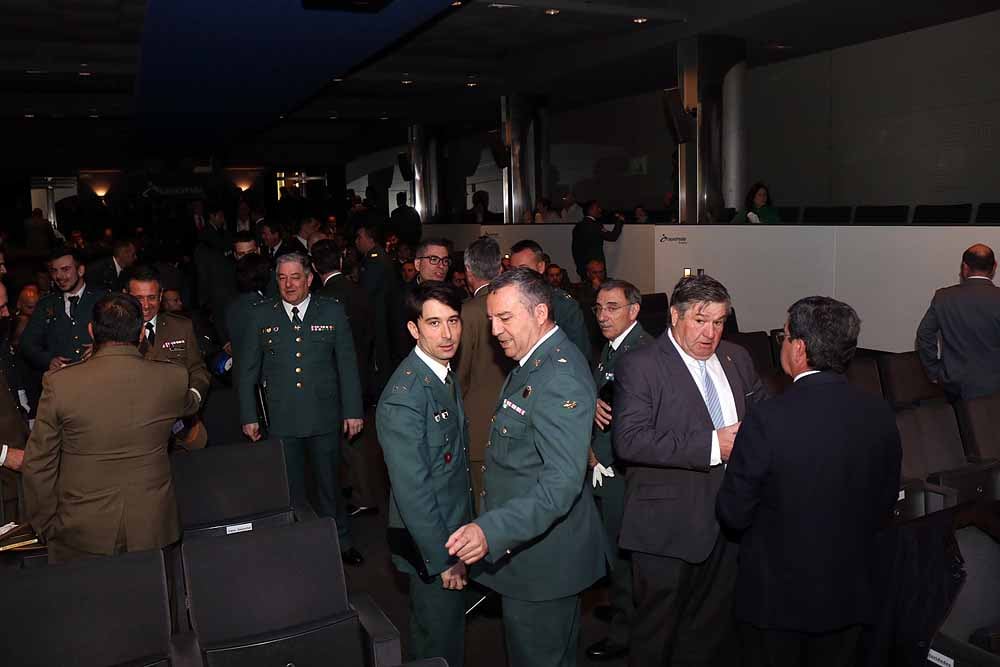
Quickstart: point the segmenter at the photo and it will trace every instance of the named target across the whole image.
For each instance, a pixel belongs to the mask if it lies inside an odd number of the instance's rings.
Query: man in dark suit
[[[209,220],[200,233],[194,252],[194,262],[197,276],[198,306],[211,312],[213,321],[219,340],[226,342],[229,337],[224,323],[226,307],[236,293],[234,268],[232,258],[232,237],[226,228],[224,209],[220,203],[208,207]]]
[[[361,254],[360,285],[366,292],[374,310],[373,327],[373,363],[374,369],[372,386],[379,392],[397,364],[412,348],[412,340],[402,340],[401,311],[401,288],[397,274],[381,242],[380,231],[377,225],[369,219],[362,222],[356,231],[355,244]]]
[[[22,470],[28,518],[37,534],[48,543],[50,562],[62,562],[83,557],[161,548],[179,539],[180,531],[167,449],[171,428],[178,419],[196,412],[200,402],[189,386],[187,371],[179,365],[143,359],[136,347],[141,338],[142,318],[140,305],[133,297],[119,293],[106,296],[97,302],[90,327],[96,347],[92,356],[84,363],[72,364],[46,374],[35,426],[26,446]]]
[[[751,406],[764,398],[765,389],[743,347],[720,340],[731,301],[725,286],[705,274],[681,279],[671,295],[671,326],[655,343],[625,355],[616,366],[612,428],[616,457],[626,465],[625,511],[618,546],[632,551],[635,612],[632,628],[629,664],[638,667],[673,664],[698,665],[726,664],[733,646],[732,597],[736,571],[736,546],[721,531],[715,515],[715,500],[739,425]]]
[[[718,514],[725,526],[742,533],[735,611],[742,630],[744,664],[750,667],[781,667],[785,666],[848,667],[856,664],[861,627],[876,622],[877,608],[873,586],[877,531],[887,522],[897,498],[901,458],[900,438],[893,413],[886,402],[848,384],[844,372],[855,352],[861,320],[850,306],[827,297],[807,297],[790,306],[781,347],[781,366],[795,383],[779,397],[754,409],[740,428],[717,501]]]
[[[938,290],[917,329],[917,351],[930,379],[942,385],[948,395],[955,399],[970,399],[1000,392],[1000,289],[992,282],[997,266],[993,250],[985,245],[976,243],[964,252],[960,272],[961,280],[959,284]],[[938,339],[940,335],[940,359],[938,353]]]
[[[591,200],[584,205],[585,217],[575,225],[572,231],[572,254],[580,280],[587,283],[587,277],[586,264],[591,260],[598,259],[606,265],[604,250],[604,241],[615,242],[621,234],[624,218],[621,214],[616,214],[613,228],[606,231],[599,220],[604,212],[597,200]]]
[[[407,205],[407,192],[400,192],[396,194],[397,207],[390,216],[390,229],[394,231],[400,242],[414,247],[419,243],[422,231],[420,214],[414,208]]]
[[[87,266],[87,277],[91,285],[105,290],[115,292],[122,291],[125,286],[125,272],[136,262],[136,248],[134,242],[129,239],[117,239],[112,246],[112,254],[94,261]]]

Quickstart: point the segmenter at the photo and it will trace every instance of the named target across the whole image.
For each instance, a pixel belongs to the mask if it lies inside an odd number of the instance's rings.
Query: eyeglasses
[[[778,331],[774,333],[775,339],[778,345],[782,345],[785,340],[789,338],[788,334],[784,331]]]
[[[439,264],[446,266],[450,266],[452,262],[451,257],[441,257],[434,255],[424,256],[416,257],[417,260],[421,260],[424,259],[428,260],[431,265],[435,266]]]
[[[618,305],[616,304],[611,304],[604,306],[598,304],[591,307],[591,309],[595,315],[600,316],[602,312],[606,311],[609,315],[613,315],[620,310],[633,304]]]

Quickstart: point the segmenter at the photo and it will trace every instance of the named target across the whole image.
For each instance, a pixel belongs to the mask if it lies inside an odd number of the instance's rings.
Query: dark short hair
[[[641,304],[641,292],[631,283],[623,280],[609,279],[600,285],[597,291],[598,296],[602,292],[618,289],[623,290],[626,300],[628,304]]]
[[[421,317],[424,303],[431,300],[435,300],[453,309],[456,313],[461,314],[463,296],[459,290],[449,283],[438,281],[426,281],[421,283],[407,293],[404,306],[406,321],[416,324]]]
[[[839,373],[844,373],[856,351],[861,321],[854,309],[847,304],[829,297],[813,296],[798,300],[788,310],[788,324],[789,338],[803,340],[805,344],[807,360],[811,369],[822,371],[830,370]]]
[[[527,250],[531,251],[534,255],[536,263],[539,262],[545,261],[545,254],[541,246],[535,241],[531,239],[525,239],[516,243],[511,247],[510,252],[511,255]]]
[[[138,301],[130,295],[122,293],[112,293],[101,298],[94,306],[92,324],[94,344],[98,345],[105,343],[127,343],[138,344],[140,332],[143,323],[142,314],[142,309]]]
[[[132,267],[127,271],[125,285],[132,281],[145,282],[157,282],[162,288],[162,285],[159,271],[155,267],[148,265],[137,265]]]
[[[731,307],[731,297],[723,284],[706,274],[682,277],[675,286],[670,299],[671,308],[676,308],[682,317],[690,306],[701,303],[725,303],[728,312]]]
[[[48,261],[51,262],[66,256],[71,256],[77,266],[82,265],[84,262],[81,254],[78,249],[66,246],[59,246],[52,249],[48,256]]]
[[[963,252],[962,260],[963,264],[967,265],[972,272],[981,273],[989,273],[993,271],[996,262],[993,250],[991,249],[986,253],[977,253],[971,248]]]
[[[501,272],[501,253],[499,244],[494,238],[487,236],[482,236],[471,243],[465,251],[464,256],[464,263],[468,271],[473,275],[482,280],[492,280]]]
[[[120,252],[125,249],[129,246],[135,246],[134,241],[130,238],[118,238],[112,245],[112,254],[116,256]]]
[[[340,251],[334,241],[328,239],[324,239],[315,243],[310,252],[314,268],[319,275],[321,275],[341,269],[342,261]]]
[[[265,291],[271,278],[271,272],[270,261],[264,256],[257,254],[248,254],[236,261],[236,278],[237,288],[240,293],[261,292]]]
[[[453,251],[454,245],[451,240],[443,238],[425,238],[427,239],[422,239],[415,249],[414,254],[414,258],[423,256],[431,246],[438,246],[446,248],[449,257]]]
[[[750,188],[747,193],[744,204],[744,211],[747,212],[753,211],[753,200],[757,193],[761,189],[765,189],[767,196],[764,206],[772,206],[771,193],[770,188],[762,182],[755,182]]]
[[[232,242],[234,246],[237,243],[245,243],[252,242],[256,244],[257,240],[255,235],[249,231],[241,231],[234,234]]]
[[[488,289],[488,293],[492,294],[508,286],[514,286],[520,291],[522,304],[531,312],[537,304],[546,304],[548,311],[548,320],[554,321],[552,289],[539,273],[526,267],[520,267],[506,271],[490,282]]]
[[[355,234],[358,231],[364,230],[369,237],[378,245],[382,245],[384,242],[383,228],[374,217],[368,216],[359,216],[360,220],[356,225]]]

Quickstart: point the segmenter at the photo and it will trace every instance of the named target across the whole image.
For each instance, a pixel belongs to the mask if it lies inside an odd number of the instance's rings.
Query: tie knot
[[[147,332],[151,332],[155,329],[151,321],[145,323],[145,328]]]
[[[292,314],[294,315],[298,315],[299,313],[299,309],[295,306],[294,305],[291,309]]]
[[[79,296],[69,296],[68,299],[70,303],[75,304],[79,302],[80,298]]]

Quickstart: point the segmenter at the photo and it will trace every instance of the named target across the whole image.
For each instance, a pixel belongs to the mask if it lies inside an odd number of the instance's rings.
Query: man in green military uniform
[[[376,416],[378,434],[391,482],[388,540],[396,568],[410,577],[410,652],[413,659],[444,657],[451,667],[461,667],[464,661],[465,597],[459,592],[466,584],[466,566],[443,547],[452,532],[473,518],[468,455],[468,429],[459,388],[450,366],[461,339],[461,295],[450,284],[428,280],[409,293],[405,305],[408,331],[417,344],[391,377],[379,401]]]
[[[593,352],[581,307],[573,297],[560,288],[552,288],[552,315],[555,323],[578,348],[589,365]],[[516,243],[511,249],[511,265],[516,268],[523,267],[532,269],[545,277],[547,267],[543,250],[539,244],[529,239]]]
[[[583,356],[551,318],[551,289],[536,271],[520,267],[502,274],[490,283],[487,307],[493,332],[507,356],[519,362],[508,376],[497,404],[487,448],[481,515],[449,536],[446,548],[468,565],[484,560],[482,569],[474,573],[475,580],[501,593],[509,663],[515,666],[564,667],[575,665],[580,623],[580,593],[606,573],[609,550],[590,487],[585,478],[596,394],[590,371]]]
[[[380,391],[396,364],[409,352],[410,341],[399,341],[402,328],[400,324],[401,296],[399,279],[379,240],[380,230],[372,222],[365,222],[357,230],[355,244],[361,255],[360,284],[366,291],[374,310],[374,349],[373,360],[374,370],[372,386]]]
[[[627,352],[645,345],[653,340],[637,320],[640,310],[641,294],[635,286],[625,281],[611,280],[602,283],[598,288],[593,309],[602,335],[608,342],[603,347],[599,363],[594,372],[594,378],[598,391],[590,456],[591,480],[595,496],[599,498],[601,513],[609,544],[616,556],[611,577],[610,604],[611,614],[609,630],[606,638],[588,647],[587,657],[597,660],[612,660],[628,654],[629,629],[634,611],[632,600],[631,563],[617,548],[618,536],[624,511],[625,477],[614,456],[611,425],[612,414],[614,371],[617,360]]]
[[[39,301],[22,335],[21,342],[21,351],[28,363],[38,371],[54,370],[88,357],[92,348],[92,339],[87,328],[92,318],[93,308],[105,291],[87,286],[84,279],[85,269],[77,250],[63,247],[53,251],[50,255],[50,275],[58,291],[46,296]]]
[[[351,330],[343,307],[335,300],[309,294],[313,277],[308,260],[300,253],[289,253],[278,257],[277,271],[280,299],[260,301],[253,309],[249,323],[250,331],[240,338],[240,349],[235,358],[241,421],[244,433],[254,442],[261,437],[257,416],[254,386],[259,382],[264,388],[270,419],[270,435],[281,438],[284,443],[290,490],[294,501],[300,503],[306,500],[305,468],[307,456],[316,482],[319,515],[336,518],[344,562],[357,565],[364,561],[361,555],[352,545],[348,519],[340,498],[337,473],[341,429],[350,439],[358,434],[363,426],[361,391]]]

